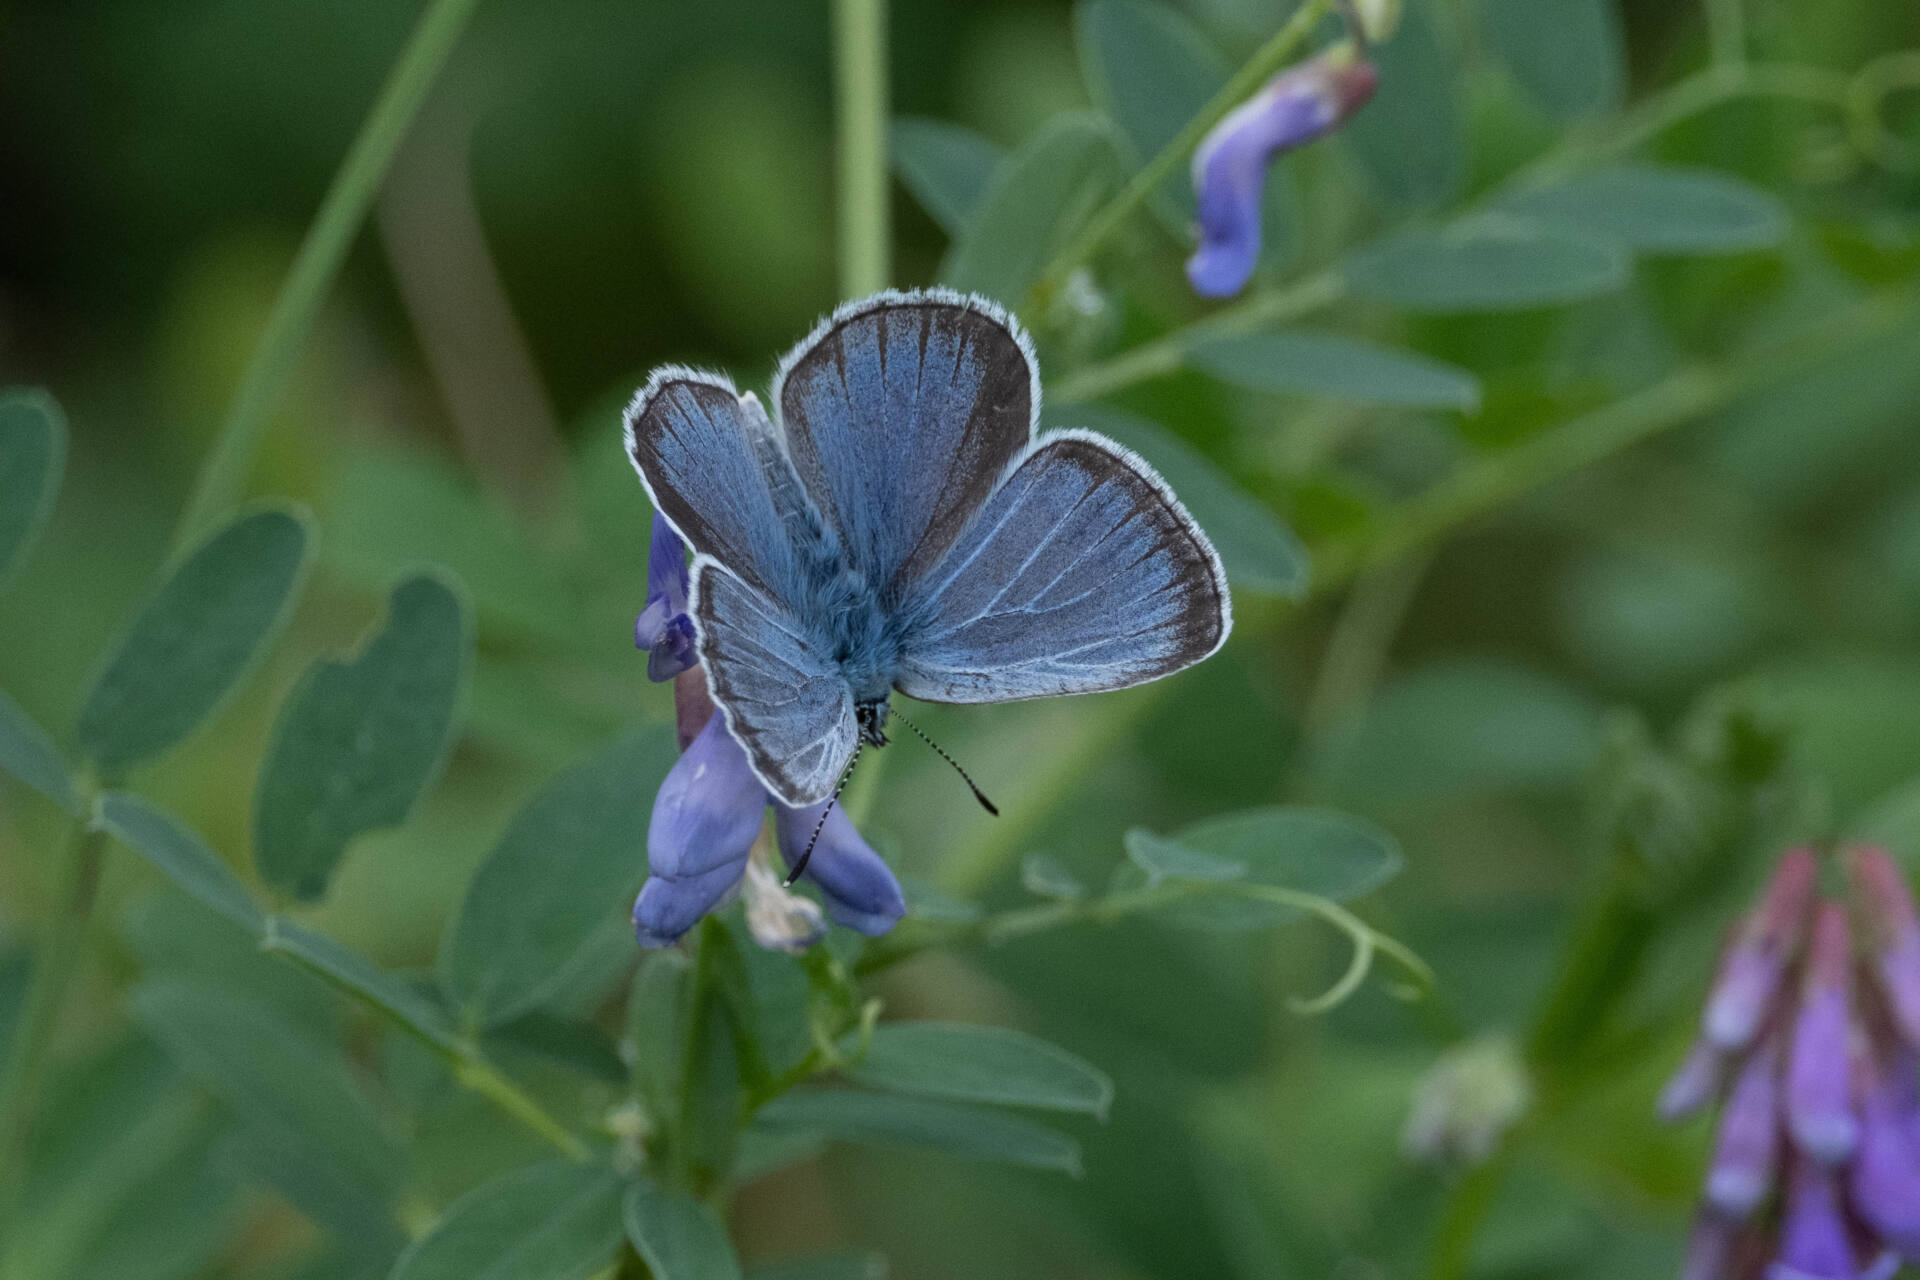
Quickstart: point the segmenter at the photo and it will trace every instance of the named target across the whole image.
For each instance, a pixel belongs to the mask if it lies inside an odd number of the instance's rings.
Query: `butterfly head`
[[[875,700],[857,703],[855,707],[856,718],[861,742],[875,746],[885,746],[889,741],[884,732],[889,713],[889,704],[886,697]]]

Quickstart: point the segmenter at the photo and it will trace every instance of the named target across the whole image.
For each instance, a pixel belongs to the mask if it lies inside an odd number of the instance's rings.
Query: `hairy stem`
[[[848,298],[862,297],[887,287],[890,275],[890,223],[887,126],[888,102],[886,0],[833,0],[833,22],[837,113],[838,231],[841,293]]]
[[[270,413],[286,383],[328,291],[364,221],[393,158],[428,91],[474,11],[478,0],[431,0],[328,189],[278,295],[242,378],[212,451],[201,468],[174,540],[178,549],[233,504],[243,489]]]

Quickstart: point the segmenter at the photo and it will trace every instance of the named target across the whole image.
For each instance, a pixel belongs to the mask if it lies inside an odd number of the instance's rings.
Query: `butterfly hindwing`
[[[817,506],[838,531],[850,563],[884,594],[897,598],[950,547],[1008,467],[1029,446],[1038,399],[1036,366],[1024,336],[1006,314],[986,301],[944,291],[882,294],[839,310],[784,360],[773,391],[793,464]]]
[[[788,806],[814,804],[830,795],[855,746],[857,728],[850,690],[814,627],[710,557],[700,556],[693,568],[691,602],[699,652],[713,697],[763,782]]]
[[[1229,598],[1218,557],[1202,532],[1151,468],[1124,448],[1094,433],[1075,431],[1051,434],[1036,446],[986,502],[963,537],[914,589],[899,689],[915,699],[953,703],[993,702],[1124,688],[1173,673],[1215,652],[1231,627]]]

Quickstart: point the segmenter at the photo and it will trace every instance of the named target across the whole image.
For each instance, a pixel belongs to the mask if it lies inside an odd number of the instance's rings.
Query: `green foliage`
[[[65,763],[47,733],[28,716],[4,691],[0,691],[0,768],[43,795],[71,815],[79,816],[84,810]]]
[[[977,292],[992,298],[1020,298],[1034,282],[1067,233],[1115,183],[1117,163],[1108,126],[1095,116],[1071,115],[1058,118],[1001,163],[966,227],[957,235],[939,272],[940,282],[959,290]]]
[[[1652,1128],[1651,1101],[1689,1031],[1726,927],[1785,843],[1876,839],[1920,869],[1920,467],[1910,443],[1920,344],[1920,237],[1912,225],[1911,15],[1845,0],[1809,19],[1716,0],[1626,22],[1613,0],[1406,0],[1398,27],[1369,44],[1380,90],[1335,136],[1282,158],[1267,176],[1267,255],[1243,297],[1200,300],[1187,289],[1193,148],[1236,98],[1349,37],[1337,6],[1101,0],[1033,6],[891,5],[888,64],[842,37],[875,30],[872,0],[756,10],[650,4],[488,8],[439,104],[412,119],[472,0],[434,0],[384,94],[373,96],[406,24],[385,5],[259,1],[182,25],[135,6],[38,13],[6,94],[43,127],[8,152],[33,265],[7,297],[8,353],[63,389],[75,422],[37,390],[0,397],[0,1276],[179,1280],[684,1280],[787,1280],[876,1280],[883,1243],[898,1275],[1539,1276],[1671,1273],[1707,1137]],[[676,949],[635,957],[626,912],[643,877],[652,796],[675,757],[667,691],[647,688],[626,633],[646,593],[646,507],[622,458],[617,411],[650,365],[684,360],[760,384],[768,352],[831,306],[833,217],[860,275],[981,290],[1020,316],[1041,355],[1047,426],[1099,430],[1146,458],[1215,541],[1237,598],[1233,643],[1194,673],[1110,697],[924,711],[923,723],[1003,806],[985,819],[935,756],[902,739],[843,798],[908,888],[909,918],[880,939],[840,929],[800,957],[758,948],[748,913],[728,905]],[[1418,1082],[1461,1045],[1501,1045],[1527,1102],[1485,1166],[1437,1171],[1405,1158],[1401,1130]],[[892,97],[832,142],[825,86],[850,73]],[[883,236],[885,194],[831,182],[891,167],[927,215]],[[337,272],[379,188],[378,272]],[[368,117],[317,218],[310,207],[359,117]]]
[[[1438,230],[1419,229],[1398,233],[1360,251],[1342,269],[1348,284],[1360,295],[1421,312],[1501,311],[1562,304],[1613,291],[1627,283],[1630,259],[1613,245],[1510,216],[1487,213]]]
[[[100,769],[113,774],[169,748],[206,718],[252,667],[287,617],[308,557],[310,539],[305,515],[276,507],[241,516],[216,531],[168,571],[118,641],[84,700],[76,735],[83,750]]]
[[[852,1081],[871,1088],[931,1098],[1090,1113],[1103,1120],[1113,1097],[1113,1081],[1086,1062],[1036,1037],[1008,1028],[950,1023],[891,1023],[877,1028],[847,1073]]]
[[[609,1169],[567,1162],[554,1162],[521,1169],[478,1188],[449,1207],[431,1231],[413,1244],[395,1266],[391,1280],[586,1280],[607,1265],[621,1238],[621,1182]]]
[[[319,662],[311,669],[284,706],[255,791],[255,862],[267,883],[304,901],[319,898],[349,842],[362,833],[401,822],[445,762],[472,643],[458,590],[436,577],[418,576],[394,586],[383,626],[351,662]]]
[[[1481,388],[1472,374],[1432,359],[1336,335],[1295,331],[1283,333],[1237,335],[1203,342],[1191,353],[1194,364],[1224,381],[1253,390],[1296,393],[1364,403],[1477,411]]]
[[[1617,108],[1628,80],[1618,7],[1609,0],[1478,0],[1478,29],[1524,90],[1543,107],[1559,116],[1574,117]]]
[[[657,729],[628,734],[550,781],[524,805],[477,870],[442,943],[438,967],[442,983],[464,1022],[494,1028],[564,992],[610,929],[624,929],[623,905],[631,901],[645,875],[643,838],[653,793],[674,757],[671,735]]]
[[[985,1108],[850,1089],[822,1089],[789,1094],[761,1109],[755,1124],[777,1134],[804,1134],[846,1141],[918,1148],[966,1158],[1080,1175],[1081,1147],[1067,1136],[1032,1122]]]
[[[627,1236],[648,1266],[655,1280],[739,1280],[741,1269],[728,1240],[725,1227],[711,1207],[676,1192],[642,1181],[626,1189],[623,1216]]]
[[[957,236],[973,219],[994,174],[1007,155],[1002,148],[973,131],[937,120],[902,116],[892,122],[891,136],[892,160],[902,180],[924,208],[947,234]]]
[[[65,420],[57,404],[44,391],[0,391],[0,590],[4,588],[31,551],[51,512],[65,463],[67,432]]]

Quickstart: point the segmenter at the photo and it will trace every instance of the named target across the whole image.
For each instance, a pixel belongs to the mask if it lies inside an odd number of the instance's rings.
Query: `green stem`
[[[1859,304],[1802,340],[1776,345],[1716,368],[1701,366],[1681,370],[1639,391],[1458,472],[1402,505],[1381,532],[1357,548],[1331,548],[1318,554],[1312,592],[1325,593],[1359,573],[1387,565],[1432,545],[1467,522],[1506,505],[1532,491],[1740,399],[1868,339],[1886,334],[1915,319],[1916,299],[1906,291],[1892,291]]]
[[[1336,271],[1319,272],[1286,288],[1257,295],[1131,349],[1117,357],[1081,367],[1047,388],[1047,398],[1054,403],[1070,403],[1095,399],[1134,384],[1178,371],[1192,348],[1209,339],[1284,324],[1332,305],[1342,297],[1345,286]]]
[[[572,1159],[585,1160],[590,1153],[587,1144],[516,1084],[470,1050],[452,1060],[454,1078],[460,1086],[491,1102],[504,1113]]]
[[[24,1164],[36,1097],[69,987],[84,951],[104,852],[105,833],[78,819],[72,828],[60,871],[60,912],[53,922],[51,934],[38,945],[35,965],[0,1080],[0,1225],[10,1214]]]
[[[972,941],[990,946],[1057,928],[1083,924],[1107,925],[1129,916],[1208,896],[1232,897],[1284,907],[1321,918],[1347,936],[1354,946],[1352,959],[1340,978],[1318,997],[1289,1001],[1294,1011],[1309,1015],[1330,1009],[1350,996],[1363,982],[1377,953],[1391,956],[1424,986],[1432,984],[1432,973],[1417,955],[1393,938],[1379,933],[1341,905],[1318,895],[1256,882],[1184,880],[1109,894],[1097,899],[1048,903],[1006,911],[921,938],[878,948],[860,957],[855,973],[868,976],[936,946]]]
[[[1042,300],[1055,296],[1076,267],[1086,262],[1121,225],[1143,206],[1170,174],[1191,155],[1214,125],[1277,73],[1309,38],[1317,24],[1333,9],[1332,0],[1306,0],[1285,25],[1250,57],[1194,118],[1138,171],[1113,199],[1099,209],[1047,265],[1034,289]]]
[[[426,95],[474,11],[478,0],[431,0],[326,193],[272,309],[237,390],[211,454],[203,464],[175,537],[176,547],[184,544],[234,503],[242,492],[270,413],[286,383],[328,291],[362,225],[395,154]]]
[[[890,276],[890,220],[887,127],[888,100],[886,11],[885,0],[833,0],[833,18],[838,125],[839,239],[840,281],[843,297],[863,297],[887,287]]]

